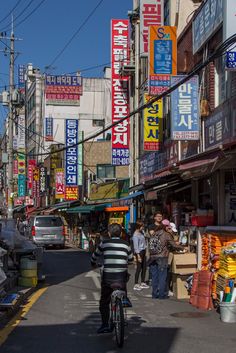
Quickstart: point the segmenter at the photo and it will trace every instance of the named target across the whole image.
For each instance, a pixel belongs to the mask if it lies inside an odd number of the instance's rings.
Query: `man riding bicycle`
[[[133,257],[129,244],[125,240],[121,239],[122,228],[118,223],[114,223],[108,226],[108,231],[110,238],[102,241],[93,254],[91,260],[91,266],[95,268],[97,260],[99,256],[103,255],[104,265],[102,277],[101,282],[101,295],[99,309],[101,314],[102,324],[96,333],[104,333],[111,332],[112,329],[109,325],[110,313],[109,306],[113,290],[112,285],[119,283],[120,288],[126,291],[126,284],[128,280],[128,262],[132,261]],[[132,306],[128,298],[126,298],[126,302],[127,306]]]

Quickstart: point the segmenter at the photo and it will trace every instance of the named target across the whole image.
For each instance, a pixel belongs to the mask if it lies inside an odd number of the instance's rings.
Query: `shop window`
[[[97,165],[97,177],[100,178],[112,179],[115,178],[115,166],[109,165]]]

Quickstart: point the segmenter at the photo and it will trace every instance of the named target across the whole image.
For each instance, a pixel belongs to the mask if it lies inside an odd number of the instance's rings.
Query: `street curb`
[[[8,309],[7,309],[4,311],[0,311],[0,329],[2,329],[20,310],[22,305],[25,304],[26,300],[35,292],[40,288],[43,286],[39,285],[35,287],[24,288],[22,287],[18,287],[12,290],[11,292],[13,293],[17,293],[20,295],[18,300],[17,301],[13,306]]]

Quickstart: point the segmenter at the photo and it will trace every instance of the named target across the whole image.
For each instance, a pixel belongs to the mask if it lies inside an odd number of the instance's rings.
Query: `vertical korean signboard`
[[[224,9],[223,14],[224,12],[223,25],[223,39],[224,41],[230,38],[231,36],[235,34],[236,4],[235,0],[224,0]],[[231,47],[227,49],[226,58],[226,69],[231,70],[236,70],[236,52],[235,43],[233,43]]]
[[[169,88],[170,84],[170,77],[177,74],[177,48],[176,27],[166,26],[150,26],[149,29],[149,89],[149,95],[155,95],[160,94],[164,92]]]
[[[148,56],[148,34],[149,26],[154,25],[163,25],[164,21],[164,11],[163,0],[140,0],[140,55],[141,57]]]
[[[198,76],[194,76],[171,93],[171,135],[173,140],[199,140],[199,132],[200,128],[199,123],[199,100],[198,96],[199,84]],[[176,76],[171,79],[172,86],[182,80],[186,76]]]
[[[55,198],[58,199],[63,199],[65,196],[65,189],[64,172],[64,168],[57,168],[55,171],[56,182],[55,185],[56,186],[55,191]]]
[[[146,108],[145,108],[143,112],[144,128],[144,151],[156,151],[160,150],[160,145],[162,141],[162,121],[163,107],[162,100],[159,100],[152,103]],[[145,104],[149,101],[151,97],[146,94],[144,96],[144,102]]]
[[[46,117],[45,120],[45,141],[53,141],[53,118],[51,117]]]
[[[66,147],[65,156],[65,200],[74,200],[78,199],[78,145],[74,145],[78,143],[78,120],[74,119],[65,119],[65,135]]]
[[[122,65],[128,63],[129,55],[128,41],[129,31],[129,20],[111,20],[111,58],[112,68],[111,72],[112,80],[112,91],[111,95],[112,113],[112,123],[114,123],[125,117],[129,114],[129,103],[128,88],[129,76],[120,76],[120,69]],[[129,119],[127,119],[112,128],[112,165],[129,165],[129,142],[130,132]]]

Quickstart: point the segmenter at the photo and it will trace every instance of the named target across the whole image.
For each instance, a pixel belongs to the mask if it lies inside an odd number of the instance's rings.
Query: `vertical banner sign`
[[[47,168],[43,166],[40,166],[39,171],[39,195],[42,196],[46,193],[47,185]]]
[[[236,4],[235,0],[224,0],[224,8],[223,15],[224,13],[223,24],[223,40],[225,41],[235,34]],[[236,70],[236,52],[235,43],[233,43],[231,47],[227,49],[226,58],[226,69],[231,70]]]
[[[20,90],[20,91],[24,91],[25,87],[25,81],[24,77],[25,75],[26,69],[24,65],[18,65],[18,86]]]
[[[53,118],[51,117],[46,117],[45,120],[45,141],[53,141]]]
[[[112,80],[112,91],[111,95],[112,113],[112,123],[114,123],[125,117],[129,114],[129,103],[128,88],[129,76],[120,76],[120,69],[122,65],[128,64],[129,54],[128,42],[129,30],[129,20],[111,20],[111,58],[112,68],[111,72]],[[112,165],[129,165],[129,138],[130,136],[129,119],[127,119],[112,128]]]
[[[36,198],[36,206],[38,205],[38,201],[37,199],[39,196],[39,169],[36,165],[34,168],[33,166],[33,179],[32,194],[33,198]]]
[[[159,151],[161,146],[162,138],[162,126],[163,108],[163,104],[162,99],[151,103],[148,107],[144,109],[143,113],[144,127],[144,151]],[[151,98],[148,94],[144,94],[144,103],[146,104]]]
[[[33,170],[36,165],[36,160],[29,160],[28,163],[28,171],[27,169],[28,173],[28,191],[32,190],[33,186]]]
[[[55,186],[56,186],[55,191],[55,198],[58,199],[64,199],[65,195],[65,190],[64,173],[64,169],[62,168],[58,168],[56,169],[55,170],[55,175],[56,179]]]
[[[199,121],[199,100],[198,96],[199,84],[198,76],[196,75],[186,82],[178,87],[178,88],[171,93],[171,136],[173,140],[199,140],[199,132],[200,128]],[[176,76],[171,79],[172,86],[182,80],[185,76]]]
[[[156,95],[160,94],[164,92],[169,88],[170,84],[170,75],[177,75],[177,46],[176,27],[166,26],[150,26],[149,29],[149,89],[149,95]]]
[[[25,150],[23,149],[19,149],[18,152],[18,159],[17,157],[18,163],[18,197],[24,197],[26,192],[26,188],[25,184],[26,180],[26,167],[25,154]]]
[[[148,56],[148,30],[150,25],[156,25],[160,26],[164,24],[164,7],[163,0],[140,0],[140,55],[141,57]]]
[[[78,199],[78,145],[74,146],[78,141],[78,120],[74,119],[65,119],[65,139],[67,150],[66,148],[65,155],[65,195],[69,197],[68,200],[74,200]]]
[[[25,129],[26,131],[25,124],[25,116],[23,115],[19,115],[18,118],[18,127],[17,144],[17,148],[20,149],[25,149]]]
[[[81,186],[83,185],[83,144],[79,144],[78,147],[78,185]],[[82,141],[83,139],[83,132],[81,131],[79,131],[79,141]]]

